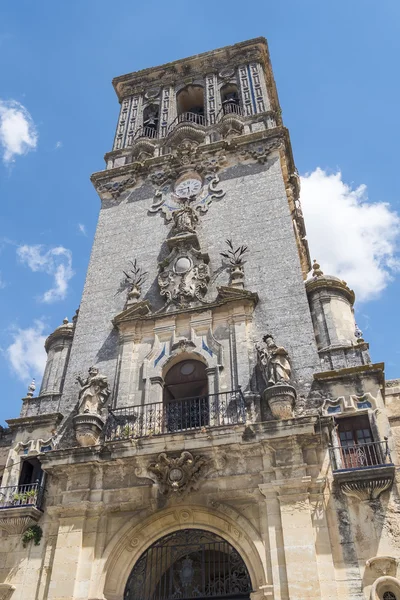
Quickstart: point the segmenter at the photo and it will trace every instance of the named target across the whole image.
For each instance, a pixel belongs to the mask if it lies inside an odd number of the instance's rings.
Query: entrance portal
[[[240,555],[229,543],[213,533],[196,529],[186,529],[169,534],[154,544],[143,553],[130,574],[125,590],[124,600],[183,600],[195,598],[223,598],[227,600],[248,599],[252,589],[248,570]]]

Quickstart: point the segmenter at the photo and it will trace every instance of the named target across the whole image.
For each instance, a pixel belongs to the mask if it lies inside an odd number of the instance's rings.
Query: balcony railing
[[[185,112],[177,116],[174,120],[169,127],[168,132],[169,133],[174,129],[181,123],[190,123],[198,125],[205,126],[206,122],[204,115],[196,113],[189,112]]]
[[[246,420],[246,412],[245,401],[241,390],[169,401],[163,403],[156,403],[112,409],[108,418],[106,428],[106,441],[113,441],[134,438],[139,438],[172,433],[205,430],[212,428],[244,424]]]
[[[226,102],[222,107],[217,116],[217,120],[223,116],[224,115],[231,114],[235,114],[241,116],[244,114],[243,110],[240,105],[234,102]]]
[[[151,127],[145,126],[144,127],[140,127],[136,132],[134,136],[133,140],[136,140],[140,138],[149,138],[154,139],[158,137],[157,129]]]
[[[390,452],[387,439],[383,441],[361,444],[357,444],[346,446],[330,447],[329,449],[332,468],[333,472],[338,471],[360,469],[366,469],[379,466],[390,465],[392,464]]]
[[[31,484],[4,487],[0,487],[0,509],[20,507],[34,507],[41,510],[44,494],[44,487],[36,483]]]

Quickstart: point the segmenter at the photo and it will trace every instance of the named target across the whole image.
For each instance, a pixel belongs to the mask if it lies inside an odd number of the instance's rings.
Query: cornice
[[[269,63],[269,57],[267,41],[262,36],[253,39],[174,61],[157,66],[119,76],[113,79],[112,83],[120,102],[126,96],[142,92],[146,89],[185,82],[190,82],[194,79],[213,73],[228,67],[235,67],[247,62],[261,62],[264,67]]]
[[[370,364],[347,368],[316,373],[315,372],[313,376],[315,380],[320,381],[328,381],[332,380],[345,378],[349,377],[353,377],[356,375],[362,375],[370,373],[374,373],[378,374],[380,384],[384,385],[385,382],[384,377],[384,363],[373,363],[375,364]]]
[[[59,424],[63,418],[63,415],[60,413],[51,413],[47,414],[43,414],[34,416],[27,417],[23,417],[5,420],[9,426],[10,430],[15,431],[15,430],[24,429],[32,430],[41,426],[55,426]]]

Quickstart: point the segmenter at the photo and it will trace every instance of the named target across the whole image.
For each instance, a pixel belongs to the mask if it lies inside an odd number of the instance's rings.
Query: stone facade
[[[47,339],[48,361],[40,394],[24,397],[21,413],[0,436],[0,460],[4,465],[0,494],[0,598],[50,600],[112,600],[237,597],[276,600],[340,599],[400,600],[398,565],[400,541],[399,498],[396,478],[399,381],[384,382],[384,364],[371,364],[367,345],[353,318],[354,294],[345,282],[324,274],[318,264],[311,265],[299,198],[299,184],[287,131],[283,126],[266,41],[258,39],[114,79],[121,107],[113,149],[106,157],[106,169],[91,176],[102,202],[80,310],[71,324],[66,321]]]

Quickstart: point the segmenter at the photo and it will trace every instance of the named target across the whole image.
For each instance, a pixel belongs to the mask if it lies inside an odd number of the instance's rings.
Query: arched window
[[[221,97],[223,112],[225,114],[235,113],[236,114],[241,114],[239,95],[237,86],[234,84],[225,84],[221,89]]]
[[[203,87],[198,85],[188,85],[177,94],[177,112],[179,121],[187,121],[202,125],[205,125],[204,112],[204,94]]]
[[[172,366],[166,374],[164,381],[164,399],[166,418],[166,425],[169,432],[200,428],[209,424],[209,412],[208,381],[205,364],[195,359],[186,359]]]
[[[157,137],[159,118],[159,107],[156,105],[149,105],[144,109],[143,114],[143,120],[142,137],[148,137],[152,138]]]
[[[124,600],[183,600],[195,598],[223,598],[232,600],[249,599],[252,587],[247,567],[238,552],[226,541],[218,535],[198,529],[187,529],[172,533],[162,538],[142,554],[129,576],[124,595]]]

